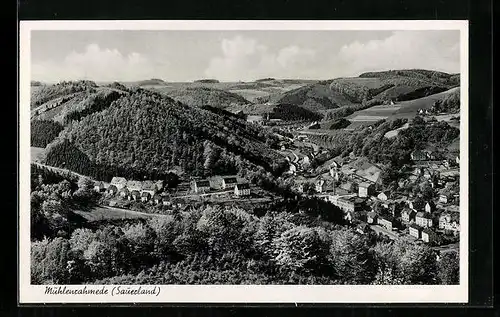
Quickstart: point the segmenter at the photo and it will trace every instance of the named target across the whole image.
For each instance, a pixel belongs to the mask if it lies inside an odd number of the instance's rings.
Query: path
[[[378,225],[372,225],[370,226],[377,234],[381,232],[381,233],[390,237],[391,239],[396,240],[400,239],[400,236],[399,236],[395,233],[384,228]]]
[[[163,217],[168,216],[168,215],[153,213],[148,213],[136,211],[128,209],[113,207],[107,206],[103,206],[101,205],[98,207],[103,208],[118,211],[125,213],[144,216],[150,216]]]
[[[42,168],[46,168],[56,173],[63,174],[69,174],[75,176],[79,178],[85,178],[90,180],[93,181],[93,179],[89,177],[75,172],[67,169],[56,167],[51,166],[44,164],[36,162],[32,162],[32,164],[34,164]]]

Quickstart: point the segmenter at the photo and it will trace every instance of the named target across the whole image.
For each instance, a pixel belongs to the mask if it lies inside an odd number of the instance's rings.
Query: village
[[[236,176],[215,176],[208,179],[196,179],[181,182],[174,188],[167,188],[163,180],[151,181],[153,180],[128,180],[123,177],[113,177],[110,183],[100,181],[95,183],[94,188],[95,191],[103,194],[104,202],[111,207],[129,208],[131,202],[136,202],[145,206],[164,206],[163,211],[167,212],[189,206],[192,201],[206,201],[211,199],[220,202],[242,199],[263,199],[257,195],[252,195],[252,185],[247,181]]]
[[[456,249],[460,230],[459,207],[459,157],[456,153],[443,158],[437,151],[415,151],[411,153],[412,165],[406,165],[399,171],[398,190],[388,190],[381,185],[382,168],[364,158],[348,157],[334,157],[316,168],[311,168],[311,161],[325,151],[316,146],[303,135],[298,135],[293,138],[282,137],[279,150],[288,157],[289,167],[285,180],[292,183],[291,188],[297,195],[319,198],[340,208],[343,212],[346,223],[355,227],[358,234],[367,234],[371,230],[392,240],[403,239],[417,243],[425,243],[435,247],[450,245]],[[256,199],[272,201],[271,197],[265,197],[264,191],[246,180],[233,175],[222,176],[218,175],[205,179],[194,179],[183,181],[174,188],[165,188],[164,181],[138,180],[128,180],[122,177],[114,177],[110,183],[99,182],[95,183],[95,191],[103,193],[109,206],[127,208],[131,201],[151,206],[161,206],[168,211],[178,208],[187,207],[194,201],[203,201],[222,202],[226,201],[241,202]],[[427,188],[426,194],[400,190],[404,188]]]
[[[458,247],[460,227],[459,210],[459,153],[454,152],[444,156],[438,151],[430,149],[413,151],[410,156],[412,164],[403,166],[398,173],[397,189],[387,189],[382,186],[382,168],[364,158],[337,156],[316,167],[311,168],[311,161],[324,153],[323,149],[313,146],[306,135],[298,134],[290,141],[284,139],[281,143],[281,153],[290,153],[288,177],[291,181],[293,190],[299,194],[322,199],[340,208],[344,213],[344,219],[362,235],[372,231],[393,240],[402,239],[417,243],[425,243],[435,247],[450,245],[450,250]],[[413,188],[424,188],[424,192],[413,192]]]

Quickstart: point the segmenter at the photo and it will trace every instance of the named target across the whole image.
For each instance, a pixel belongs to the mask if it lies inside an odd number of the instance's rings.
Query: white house
[[[249,196],[250,194],[250,185],[247,183],[237,183],[234,188],[234,194],[237,196]]]
[[[222,180],[222,188],[225,189],[234,189],[234,188],[237,183],[237,178],[235,177],[223,177]]]
[[[429,213],[419,212],[416,215],[415,219],[415,223],[420,226],[424,228],[432,227],[433,225],[433,223],[431,215]]]
[[[382,192],[376,197],[380,200],[383,201],[387,201],[388,199],[388,193],[384,192]]]
[[[210,182],[207,180],[198,180],[193,182],[193,189],[195,193],[205,192],[210,190]]]
[[[97,192],[101,192],[105,190],[105,187],[103,182],[99,182],[95,184],[94,189]]]
[[[367,197],[371,195],[373,189],[373,185],[369,183],[365,182],[361,182],[358,186],[358,196],[361,197]]]
[[[320,179],[315,182],[315,189],[317,193],[321,193],[325,191],[326,189],[326,184],[325,180],[321,179]]]
[[[149,181],[145,181],[142,183],[141,194],[146,192],[147,193],[151,196],[150,197],[154,196],[156,194],[157,190],[157,188],[154,182],[147,180]]]

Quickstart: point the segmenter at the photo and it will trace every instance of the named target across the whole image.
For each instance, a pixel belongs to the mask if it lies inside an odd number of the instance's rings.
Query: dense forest
[[[94,82],[90,81],[71,81],[67,82],[66,81],[53,85],[49,85],[41,87],[41,89],[36,90],[32,91],[31,100],[32,107],[40,105],[46,102],[54,99],[60,97],[69,95],[73,93],[81,92],[85,91],[94,92],[97,86]]]
[[[236,105],[245,105],[250,103],[248,100],[237,94],[218,89],[205,87],[188,87],[166,92],[164,93],[166,95],[185,104],[192,106],[201,107],[209,104],[210,106],[224,109]]]
[[[269,211],[266,215],[258,217],[236,207],[228,208],[205,206],[186,212],[180,212],[148,220],[128,222],[120,225],[104,224],[96,228],[77,228],[67,237],[62,236],[34,241],[31,248],[32,283],[78,284],[83,283],[108,284],[442,284],[458,284],[458,262],[455,255],[445,256],[438,263],[433,251],[429,247],[401,241],[390,242],[373,234],[361,235],[352,229],[319,222],[309,225],[290,213]]]
[[[349,126],[351,123],[350,121],[344,118],[340,118],[336,120],[330,125],[330,129],[333,130],[343,129]]]
[[[231,115],[217,114],[211,111],[187,106],[159,94],[143,90],[139,90],[115,101],[106,109],[85,117],[77,122],[73,122],[67,129],[63,130],[57,139],[47,147],[46,163],[53,166],[64,167],[98,179],[109,180],[112,176],[130,174],[134,172],[145,173],[165,173],[174,168],[179,167],[188,174],[201,176],[224,172],[233,173],[241,167],[259,166],[277,175],[282,173],[287,167],[285,159],[269,148],[276,145],[278,140],[273,134],[247,124],[242,120]]]
[[[49,120],[31,120],[31,146],[36,147],[40,147],[44,148],[57,137],[59,133],[63,130],[63,126],[60,123]]]
[[[446,95],[443,99],[437,100],[433,103],[432,111],[436,113],[455,113],[460,111],[460,91],[458,90],[456,91]]]
[[[273,107],[272,111],[269,115],[269,119],[280,119],[286,121],[300,121],[304,120],[311,121],[317,121],[322,119],[322,115],[318,113],[309,110],[302,107],[291,104],[278,104]]]

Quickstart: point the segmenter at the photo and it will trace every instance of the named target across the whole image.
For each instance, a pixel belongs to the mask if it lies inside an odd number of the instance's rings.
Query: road
[[[442,253],[455,252],[457,252],[459,249],[459,242],[456,242],[456,243],[445,245],[440,246],[436,247],[433,247],[434,250],[439,251]]]
[[[390,237],[389,238],[396,240],[400,239],[400,235],[399,237],[395,232],[391,231],[388,230],[378,225],[370,225],[371,229],[375,231],[377,234],[381,233]]]
[[[148,213],[136,211],[128,209],[113,207],[108,206],[104,206],[100,205],[99,207],[103,208],[117,211],[122,212],[126,214],[132,214],[144,216],[163,217],[167,216],[168,215],[153,213]]]
[[[85,178],[90,180],[93,181],[93,179],[89,177],[75,172],[67,169],[55,167],[51,166],[36,162],[32,162],[32,164],[34,164],[38,166],[39,167],[46,168],[56,173],[65,174],[69,174],[79,178]]]

